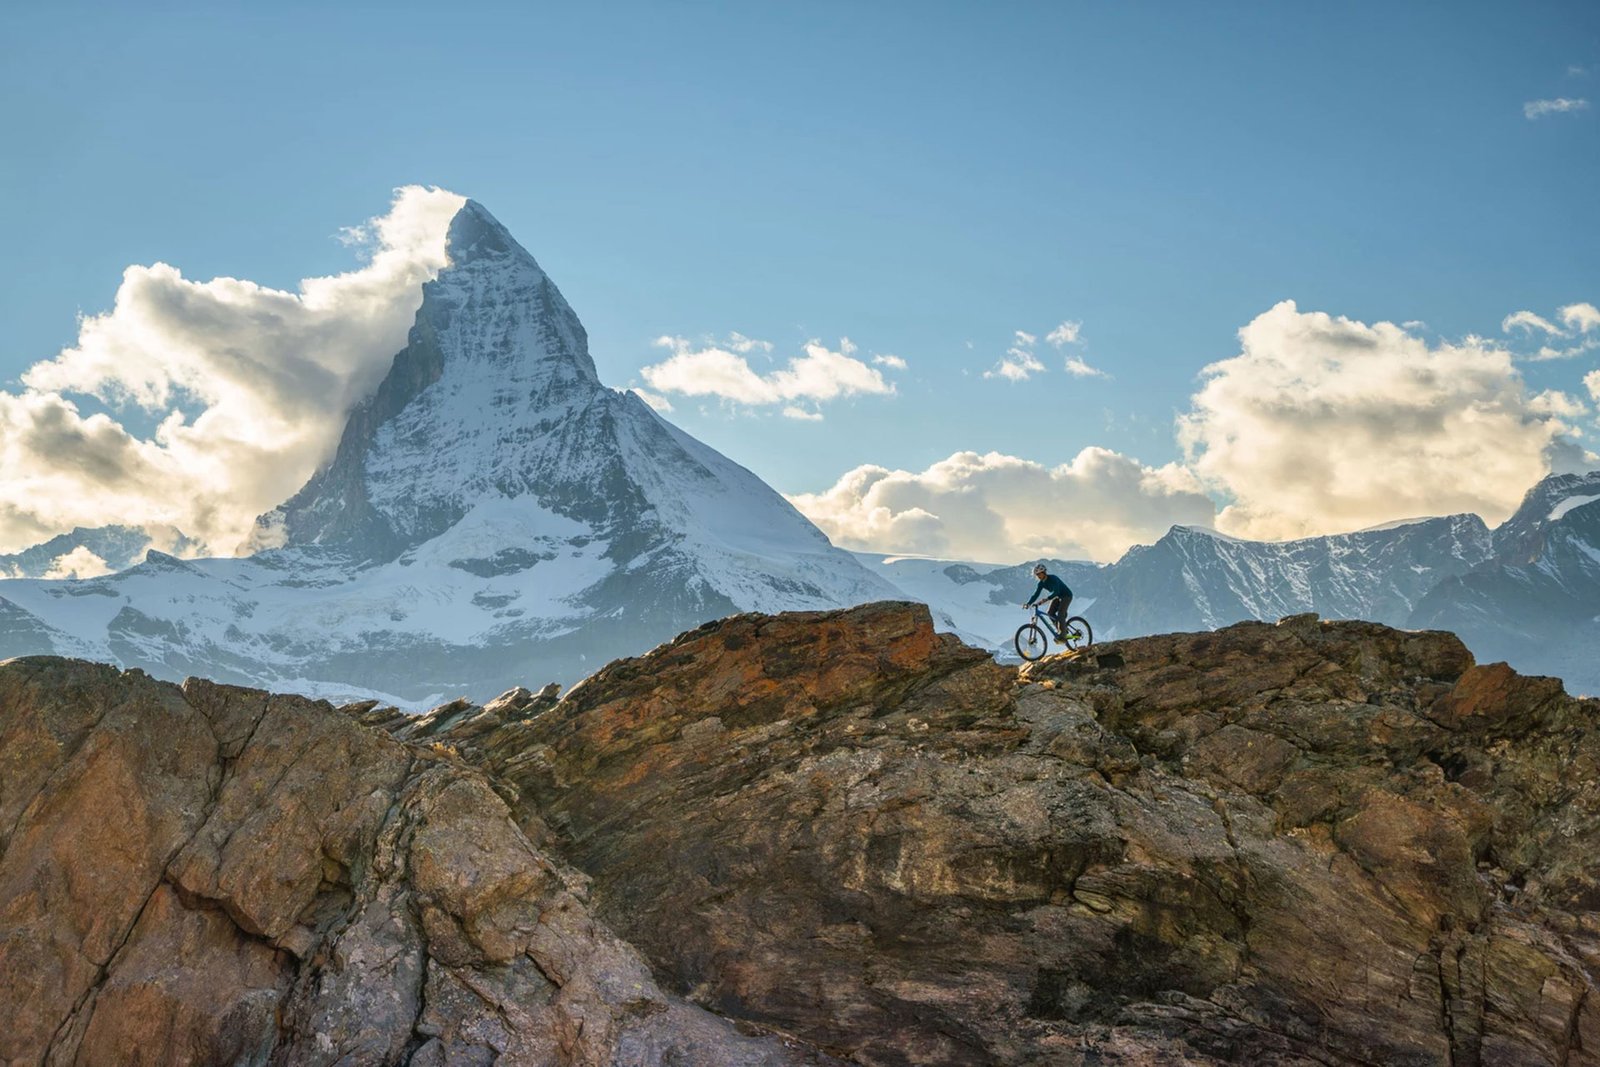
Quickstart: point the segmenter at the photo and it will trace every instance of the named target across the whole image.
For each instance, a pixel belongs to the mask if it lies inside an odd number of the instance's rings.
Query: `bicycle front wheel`
[[[1092,629],[1086,619],[1075,615],[1067,620],[1063,634],[1064,643],[1069,651],[1080,651],[1092,645],[1093,641]]]
[[[1034,622],[1029,622],[1019,628],[1014,639],[1015,648],[1021,658],[1030,662],[1036,661],[1043,657],[1048,649],[1048,636],[1043,628]]]

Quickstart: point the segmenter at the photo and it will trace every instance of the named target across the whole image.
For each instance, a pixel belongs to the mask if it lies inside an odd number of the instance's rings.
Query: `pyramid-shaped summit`
[[[482,491],[485,481],[508,487],[507,470],[526,460],[526,449],[507,447],[545,416],[608,392],[599,383],[581,322],[538,263],[485,208],[469,200],[452,219],[446,239],[450,265],[423,288],[423,299],[407,342],[374,395],[353,410],[334,458],[296,496],[258,522],[258,540],[264,544],[338,546],[364,558],[386,559],[442,531],[463,515],[465,496]]]
[[[179,571],[146,565],[84,585],[107,595],[65,603],[47,583],[7,582],[16,619],[0,619],[0,656],[53,651],[118,662],[171,679],[199,673],[219,680],[332,696],[371,692],[417,705],[460,693],[484,699],[513,685],[577,680],[616,656],[638,653],[712,618],[747,610],[821,609],[900,595],[827,539],[761,479],[667,423],[635,395],[608,388],[598,379],[580,320],[533,257],[480,205],[468,201],[449,225],[449,264],[425,289],[407,344],[374,394],[352,411],[335,455],[294,497],[259,520],[258,543],[273,546],[249,558],[196,561]]]

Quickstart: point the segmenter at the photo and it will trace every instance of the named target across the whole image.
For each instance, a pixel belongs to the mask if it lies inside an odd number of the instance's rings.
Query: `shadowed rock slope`
[[[183,1062],[482,1062],[539,1063],[1186,1064],[1600,1064],[1600,866],[1600,701],[1570,699],[1555,682],[1476,664],[1452,635],[1301,618],[1112,643],[1016,671],[933,631],[924,607],[879,603],[844,612],[732,617],[605,669],[565,694],[516,690],[482,708],[459,701],[419,719],[364,705],[342,709],[193,681],[179,689],[65,660],[16,660],[0,672],[0,1001],[24,1022],[0,1034],[0,1059],[131,1063],[154,1042],[190,1050]]]

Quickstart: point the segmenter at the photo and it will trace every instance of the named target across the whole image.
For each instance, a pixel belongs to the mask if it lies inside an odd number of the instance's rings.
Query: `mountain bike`
[[[1049,641],[1051,636],[1064,645],[1067,652],[1077,652],[1090,646],[1093,642],[1092,629],[1087,621],[1080,616],[1069,617],[1066,621],[1064,632],[1058,633],[1042,604],[1033,606],[1033,619],[1021,626],[1016,633],[1014,642],[1017,653],[1025,660],[1031,662],[1042,658],[1049,649]]]

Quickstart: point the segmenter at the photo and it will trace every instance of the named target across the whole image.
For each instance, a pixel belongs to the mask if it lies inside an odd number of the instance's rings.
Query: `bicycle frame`
[[[1056,627],[1054,619],[1050,617],[1043,603],[1036,603],[1033,607],[1034,622],[1041,623],[1047,634],[1060,638],[1062,634],[1061,630]]]

